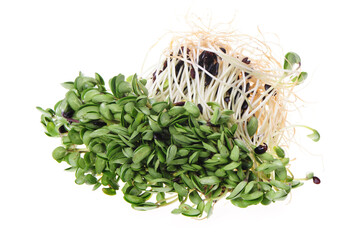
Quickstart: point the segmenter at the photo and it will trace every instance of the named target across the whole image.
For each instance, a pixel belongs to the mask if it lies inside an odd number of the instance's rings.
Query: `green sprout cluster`
[[[169,101],[156,101],[149,98],[145,80],[134,75],[127,78],[120,74],[112,78],[109,82],[111,92],[107,91],[102,77],[97,74],[93,78],[80,75],[72,82],[62,83],[68,90],[64,98],[51,109],[37,108],[42,112],[41,121],[49,137],[61,137],[62,145],[54,149],[52,156],[58,162],[65,162],[71,166],[65,170],[75,172],[76,184],[84,184],[93,185],[94,190],[101,187],[105,194],[114,195],[121,189],[125,200],[136,210],[146,210],[155,209],[179,201],[179,206],[171,213],[200,218],[210,216],[214,204],[220,199],[224,197],[236,206],[243,208],[260,203],[266,205],[279,200],[284,200],[292,189],[302,185],[301,181],[295,180],[287,169],[289,161],[282,148],[277,147],[258,154],[254,151],[258,146],[246,146],[242,140],[234,137],[238,125],[230,123],[231,110],[222,110],[218,104],[213,102],[207,104],[213,108],[213,115],[208,121],[200,119],[200,108],[192,102],[176,103]],[[258,126],[257,118],[253,117],[248,120],[247,129],[250,136],[256,133]],[[306,179],[312,178],[311,174]]]

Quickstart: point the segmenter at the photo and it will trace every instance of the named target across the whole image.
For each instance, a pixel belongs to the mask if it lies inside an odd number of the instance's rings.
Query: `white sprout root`
[[[242,139],[249,147],[256,146],[265,142],[272,150],[274,146],[286,143],[285,139],[287,134],[284,130],[287,124],[286,120],[290,99],[297,99],[293,92],[294,87],[298,84],[291,80],[300,73],[300,69],[284,70],[278,60],[273,57],[270,47],[264,42],[256,38],[234,32],[216,32],[209,30],[199,30],[186,33],[175,34],[169,46],[163,53],[158,64],[142,77],[148,80],[147,87],[152,98],[165,101],[169,97],[174,102],[191,101],[202,106],[202,113],[201,118],[207,121],[211,118],[212,109],[206,102],[216,102],[224,109],[234,110],[230,123],[237,123],[238,127],[235,136]],[[247,134],[247,120],[253,116],[257,117],[259,125],[256,135],[251,137]]]

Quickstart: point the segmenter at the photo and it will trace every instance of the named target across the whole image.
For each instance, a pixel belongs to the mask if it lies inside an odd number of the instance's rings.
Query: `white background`
[[[39,1],[0,1],[0,71],[1,141],[0,239],[123,239],[127,237],[133,239],[325,239],[332,237],[346,239],[360,239],[359,227],[360,197],[359,177],[361,164],[360,149],[360,95],[361,86],[360,71],[361,61],[360,12],[356,1],[210,1]],[[93,192],[90,186],[74,184],[74,174],[63,171],[66,166],[51,159],[51,152],[60,143],[60,139],[51,139],[45,136],[36,106],[51,107],[66,93],[60,86],[61,82],[74,80],[79,70],[91,76],[98,71],[106,80],[120,72],[127,75],[140,71],[146,53],[159,37],[170,30],[187,30],[183,16],[192,11],[201,17],[212,16],[212,23],[228,22],[234,17],[233,26],[243,33],[258,35],[258,26],[263,33],[276,33],[284,52],[295,51],[301,55],[304,70],[308,71],[309,77],[297,94],[306,101],[300,115],[291,115],[293,122],[312,126],[321,132],[321,141],[317,143],[310,142],[305,136],[308,132],[299,131],[297,135],[313,155],[307,154],[299,149],[287,152],[298,159],[291,167],[301,178],[306,171],[313,171],[323,182],[319,185],[308,182],[302,187],[293,191],[291,199],[267,206],[253,206],[246,209],[240,209],[225,201],[218,202],[211,218],[202,222],[171,214],[172,207],[146,212],[135,211],[123,200],[121,194],[112,197],[104,195],[100,190]]]

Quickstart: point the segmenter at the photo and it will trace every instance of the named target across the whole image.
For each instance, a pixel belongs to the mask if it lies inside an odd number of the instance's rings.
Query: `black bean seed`
[[[212,66],[210,66],[208,71],[214,76],[217,76],[218,75],[219,63],[217,62],[213,64],[210,65]]]
[[[153,74],[152,81],[153,79],[153,83],[156,79],[156,70]]]
[[[62,112],[62,116],[67,119],[72,117],[74,113],[74,110],[71,109],[65,112]]]
[[[208,86],[211,82],[211,78],[212,80],[211,76],[207,75],[205,77],[205,86]]]
[[[209,66],[211,64],[215,61],[217,60],[217,55],[214,53],[208,51],[204,51],[199,55],[199,59],[198,64],[203,67]]]
[[[241,107],[242,110],[246,110],[248,108],[248,104],[247,101],[244,101]]]
[[[177,102],[172,105],[176,106],[184,106],[185,104],[185,102],[183,101],[179,102]]]
[[[195,79],[195,71],[192,65],[190,72],[190,75],[192,79]]]
[[[227,94],[231,95],[230,94],[232,93],[233,89],[233,88],[231,88],[227,90]]]
[[[165,69],[167,66],[167,61],[164,61],[163,65],[163,69],[161,70],[165,70]]]
[[[201,114],[203,114],[203,108],[201,104],[199,104],[197,105]]]
[[[242,62],[246,64],[250,64],[252,62],[247,58],[249,57],[246,57],[242,59]]]
[[[313,179],[313,183],[316,184],[320,184],[321,182],[321,181],[318,177],[314,176]]]
[[[161,140],[162,140],[162,135],[159,133],[154,133],[153,135],[154,139]]]
[[[179,60],[175,67],[175,71],[176,75],[178,75],[180,71],[180,70],[184,69],[182,68],[184,64],[185,63],[181,60]]]
[[[249,81],[246,85],[246,92],[248,92],[250,88],[250,84]],[[247,93],[247,98],[251,97],[250,96],[250,92],[248,95]]]
[[[95,120],[91,121],[92,124],[99,127],[102,127],[107,125],[104,121],[100,120]]]
[[[227,96],[227,97],[224,98],[224,101],[227,103],[229,103],[230,99],[231,98]]]
[[[179,183],[181,179],[181,177],[177,176],[179,177],[176,177],[171,181]]]
[[[260,145],[255,148],[254,151],[256,154],[262,154],[266,152],[268,148],[267,144],[265,143],[264,143]]]
[[[59,133],[66,133],[67,131],[64,126],[63,124],[60,128],[59,126]]]

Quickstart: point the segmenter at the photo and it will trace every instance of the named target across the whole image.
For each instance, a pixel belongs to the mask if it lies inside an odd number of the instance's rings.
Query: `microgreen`
[[[121,73],[109,80],[110,93],[106,90],[104,81],[98,73],[92,78],[80,74],[74,82],[67,82],[62,84],[67,90],[65,98],[57,103],[54,109],[36,108],[42,113],[41,122],[46,130],[45,134],[51,137],[60,137],[63,144],[53,150],[52,155],[57,162],[64,162],[71,166],[66,170],[75,172],[76,184],[92,185],[94,191],[103,185],[102,191],[108,195],[115,195],[124,181],[122,190],[126,202],[130,203],[133,209],[144,211],[158,208],[176,202],[181,203],[172,213],[192,217],[211,216],[213,204],[219,199],[226,196],[234,205],[242,208],[260,203],[265,205],[285,198],[292,188],[303,185],[299,182],[290,180],[286,169],[289,159],[285,157],[283,149],[277,146],[271,151],[260,154],[255,153],[255,147],[250,142],[235,136],[237,125],[229,122],[233,111],[221,109],[220,105],[214,102],[207,103],[213,110],[208,123],[201,118],[200,109],[195,102],[186,101],[183,106],[175,106],[169,101],[159,101],[149,98],[144,79],[139,80],[136,75],[126,78]],[[254,137],[258,129],[258,119],[253,115],[248,121],[246,126],[249,139]],[[320,139],[317,131],[308,127],[313,132],[309,137],[315,141]],[[289,63],[297,64],[297,56],[291,54],[288,58]],[[314,179],[313,175],[308,175],[306,179]],[[193,203],[194,207],[186,203]]]

